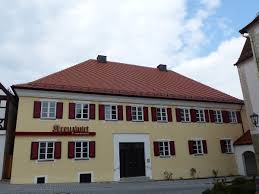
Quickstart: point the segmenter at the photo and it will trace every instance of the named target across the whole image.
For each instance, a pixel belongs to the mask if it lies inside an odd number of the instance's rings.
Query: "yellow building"
[[[106,56],[98,56],[97,60],[90,60],[32,82],[13,86],[14,90],[19,97],[18,113],[11,179],[11,183],[43,183],[119,181],[129,177],[144,177],[157,180],[167,178],[172,172],[172,178],[213,177],[213,170],[218,171],[218,176],[225,176],[238,174],[233,145],[234,141],[244,134],[247,127],[245,112],[242,101],[169,70],[167,70],[165,65],[160,65],[156,68],[151,68],[106,61]]]

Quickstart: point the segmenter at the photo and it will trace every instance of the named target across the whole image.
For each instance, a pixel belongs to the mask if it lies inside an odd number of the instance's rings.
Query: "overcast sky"
[[[155,67],[159,64],[166,64],[171,69],[236,97],[242,98],[237,69],[233,65],[238,59],[245,39],[237,31],[252,20],[256,14],[258,6],[257,0],[252,0],[248,3],[244,1],[229,0],[224,2],[219,0],[159,0],[79,0],[75,1],[67,0],[58,1],[48,0],[16,0],[0,2],[0,11],[1,30],[0,35],[0,68],[1,76],[0,80],[5,86],[32,81],[38,78],[68,67],[91,58],[95,58],[99,54],[107,55],[108,60]]]

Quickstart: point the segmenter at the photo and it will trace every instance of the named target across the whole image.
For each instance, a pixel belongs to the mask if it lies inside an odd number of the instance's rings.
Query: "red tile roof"
[[[234,65],[238,65],[242,62],[249,58],[253,57],[252,47],[251,46],[250,40],[251,39],[247,38],[242,50],[242,51],[238,60]]]
[[[29,83],[16,85],[12,87],[14,88],[35,89],[60,91],[77,92],[86,93],[105,94],[129,96],[150,97],[156,98],[177,99],[200,101],[221,102],[230,103],[243,104],[243,101],[221,92],[198,82],[172,71],[168,70],[167,72],[161,71],[156,68],[145,67],[115,62],[100,63],[96,60],[88,60],[79,64]]]
[[[246,132],[234,142],[234,145],[250,145],[252,144],[252,140],[250,130],[249,130]]]

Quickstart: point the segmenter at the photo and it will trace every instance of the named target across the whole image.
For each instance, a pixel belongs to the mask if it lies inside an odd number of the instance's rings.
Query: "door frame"
[[[121,134],[113,134],[114,150],[114,181],[120,181],[120,158],[119,154],[120,150],[119,147],[119,143],[130,143],[139,142],[144,143],[144,149],[145,167],[145,171],[146,177],[150,178],[151,180],[152,176],[152,171],[150,149],[150,145],[149,134],[123,134],[119,133]]]

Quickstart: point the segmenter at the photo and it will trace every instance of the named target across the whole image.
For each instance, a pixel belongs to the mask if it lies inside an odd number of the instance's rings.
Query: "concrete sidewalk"
[[[80,184],[76,183],[58,184],[19,185],[12,185],[6,182],[0,182],[0,194],[37,194],[71,194],[97,194],[95,193],[106,194],[141,194],[145,193],[152,194],[186,194],[200,194],[206,189],[211,187],[214,179],[197,179],[195,180],[187,180],[165,181],[156,181],[134,182],[128,182],[98,183]]]

